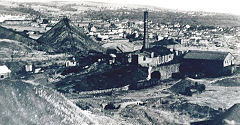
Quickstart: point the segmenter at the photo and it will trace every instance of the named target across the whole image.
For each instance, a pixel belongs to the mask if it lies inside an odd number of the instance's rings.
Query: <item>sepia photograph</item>
[[[240,1],[234,0],[0,0],[0,125],[240,125]]]

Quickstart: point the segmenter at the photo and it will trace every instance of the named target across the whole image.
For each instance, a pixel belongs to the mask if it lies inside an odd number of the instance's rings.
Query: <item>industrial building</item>
[[[176,52],[172,49],[170,49],[165,46],[160,46],[156,45],[154,46],[150,46],[148,38],[148,13],[146,10],[144,13],[144,33],[143,46],[141,50],[137,51],[131,55],[132,60],[131,61],[133,64],[137,64],[143,67],[147,67],[148,69],[148,77],[145,79],[149,80],[151,79],[162,80],[166,79],[171,78],[173,73],[178,73],[179,71],[179,64],[173,63],[172,63],[176,55]]]
[[[231,75],[234,71],[234,63],[235,59],[233,55],[229,52],[210,51],[190,51],[184,55],[182,64],[180,68],[180,70],[182,73],[190,75],[195,74],[195,75],[200,74],[210,76]]]
[[[156,46],[150,47],[148,37],[148,13],[146,10],[144,13],[144,33],[143,46],[141,50],[140,51],[136,51],[132,56],[132,62],[140,65],[145,67],[154,66],[159,66],[159,65],[167,63],[173,60],[175,55],[173,51],[172,51],[166,47],[162,46]]]
[[[159,65],[167,63],[173,60],[174,58],[174,52],[167,48],[159,46],[154,46],[154,47],[143,50],[145,51],[140,52],[136,52],[138,56],[137,59],[138,60],[134,62],[136,62],[140,65],[145,67],[152,66],[159,66]]]

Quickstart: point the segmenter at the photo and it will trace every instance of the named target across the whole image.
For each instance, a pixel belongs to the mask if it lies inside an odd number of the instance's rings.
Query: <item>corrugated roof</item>
[[[209,60],[217,60],[221,61],[224,60],[229,53],[230,52],[226,52],[210,51],[189,51],[184,57],[184,59],[194,59]]]
[[[12,71],[5,65],[1,66],[0,67],[0,74],[3,73],[10,73]]]

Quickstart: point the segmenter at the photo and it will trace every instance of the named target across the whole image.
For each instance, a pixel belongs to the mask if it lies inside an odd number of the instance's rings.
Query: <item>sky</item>
[[[240,15],[240,0],[58,0],[61,1],[92,1],[101,2],[114,3],[131,4],[148,5],[165,8],[172,9],[191,11],[200,11],[213,12],[228,13],[238,15]],[[37,1],[35,0],[11,0],[14,1]],[[40,1],[44,2],[49,1],[58,1],[56,0],[37,0]]]

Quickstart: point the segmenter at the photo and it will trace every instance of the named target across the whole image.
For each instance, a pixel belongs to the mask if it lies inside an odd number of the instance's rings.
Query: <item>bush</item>
[[[201,85],[198,85],[196,89],[200,92],[201,92],[205,91],[206,87],[204,84],[199,84]]]
[[[204,84],[199,84],[201,83],[190,81],[192,80],[185,80],[187,79],[183,80],[177,83],[170,88],[170,90],[178,94],[180,94],[188,96],[192,96],[192,94],[196,93],[194,92],[198,92],[200,93],[204,91],[206,87]]]
[[[191,96],[192,96],[191,88],[189,87],[187,87],[186,86],[184,95]]]
[[[118,109],[120,108],[120,105],[117,105],[112,102],[108,103],[104,108],[105,110],[109,110]]]

